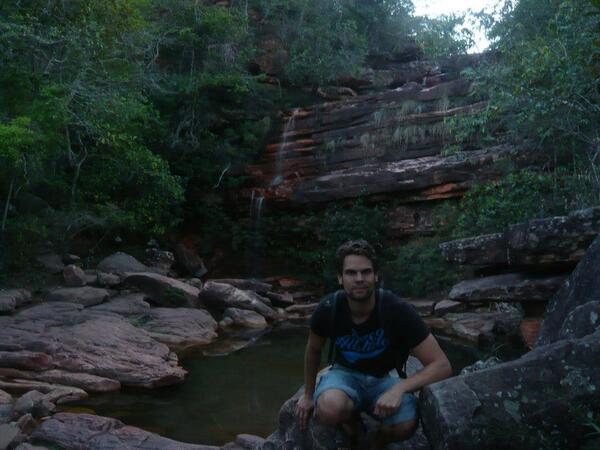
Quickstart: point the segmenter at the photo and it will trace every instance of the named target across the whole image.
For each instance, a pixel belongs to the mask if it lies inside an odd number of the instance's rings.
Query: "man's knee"
[[[354,408],[354,403],[346,393],[338,389],[328,389],[321,394],[317,401],[316,414],[319,419],[326,424],[336,426],[344,422],[349,419]]]
[[[386,435],[386,438],[389,439],[389,442],[393,442],[400,441],[408,439],[413,435],[416,430],[418,426],[418,420],[413,420],[390,425],[381,425],[380,432]]]

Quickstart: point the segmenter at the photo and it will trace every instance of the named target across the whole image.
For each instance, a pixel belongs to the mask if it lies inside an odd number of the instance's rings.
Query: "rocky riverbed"
[[[318,294],[309,295],[303,286],[292,292],[274,279],[271,283],[240,279],[202,280],[195,278],[178,278],[172,267],[175,258],[168,252],[156,250],[147,265],[121,252],[102,260],[94,270],[83,271],[72,254],[66,265],[62,257],[47,255],[39,260],[50,272],[60,270],[60,284],[41,292],[15,289],[0,291],[0,448],[27,448],[32,439],[67,448],[149,448],[142,442],[152,442],[152,448],[213,448],[179,443],[108,418],[85,414],[55,413],[59,407],[98,393],[115,391],[124,386],[154,388],[184,382],[187,373],[179,363],[177,352],[199,347],[218,355],[239,349],[270,327],[288,321],[305,323],[315,306]],[[496,265],[504,269],[517,261],[518,271],[460,282],[446,299],[410,300],[435,331],[479,345],[489,345],[507,338],[528,342],[534,349],[516,360],[446,380],[424,389],[421,398],[424,431],[401,448],[490,448],[503,445],[509,430],[519,430],[524,448],[535,448],[534,442],[565,449],[583,440],[586,422],[598,418],[598,334],[600,261],[600,242],[596,241],[585,253],[598,225],[596,208],[568,216],[513,226],[504,235],[478,238],[443,245],[445,256],[462,264]],[[268,440],[244,435],[223,448],[285,448],[291,443],[299,448],[327,448],[330,430],[317,427],[311,435],[300,435],[291,416],[292,399],[281,408],[280,427]],[[534,334],[522,334],[528,303],[543,304],[547,312],[536,344]],[[504,249],[483,253],[476,250],[478,241],[485,248],[507,245],[521,255],[517,258],[497,259]],[[527,273],[540,258],[552,267],[552,276]],[[241,332],[245,339],[223,339]],[[569,275],[574,263],[583,256],[575,271]],[[524,248],[541,257],[527,256]]]

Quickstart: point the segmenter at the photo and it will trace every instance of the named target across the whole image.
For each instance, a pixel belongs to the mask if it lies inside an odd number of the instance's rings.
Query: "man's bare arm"
[[[296,408],[296,414],[300,422],[302,428],[305,428],[313,408],[314,401],[313,396],[315,388],[316,380],[321,357],[322,349],[326,339],[317,335],[309,330],[309,336],[305,352],[304,363],[304,383],[305,391],[298,401]]]
[[[425,340],[412,350],[413,355],[424,365],[423,369],[398,383],[380,397],[374,409],[375,414],[384,417],[394,413],[401,404],[403,394],[407,392],[412,392],[432,383],[436,382],[451,376],[452,370],[450,363],[434,336],[431,333]]]

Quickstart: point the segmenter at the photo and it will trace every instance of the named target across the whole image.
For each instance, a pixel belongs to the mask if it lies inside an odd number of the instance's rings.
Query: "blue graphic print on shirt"
[[[335,343],[342,356],[351,364],[361,360],[374,358],[384,352],[389,345],[389,340],[385,337],[383,329],[381,328],[360,336],[353,328],[351,335],[340,336],[336,338]]]

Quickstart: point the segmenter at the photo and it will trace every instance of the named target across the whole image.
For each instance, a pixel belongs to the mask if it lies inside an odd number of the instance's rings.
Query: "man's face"
[[[344,260],[342,274],[338,276],[338,281],[346,293],[349,299],[359,302],[367,302],[371,297],[374,291],[375,283],[379,280],[376,274],[371,260],[364,256],[358,255],[347,255]]]

